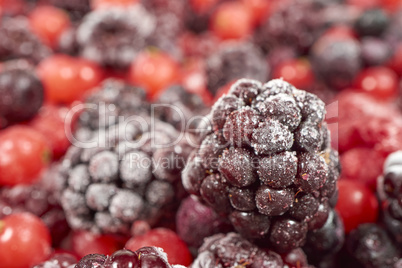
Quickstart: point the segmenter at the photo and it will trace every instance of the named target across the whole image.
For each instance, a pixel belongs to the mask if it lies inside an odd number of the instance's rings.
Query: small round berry
[[[259,168],[257,172],[261,181],[265,184],[273,188],[284,188],[290,185],[294,182],[295,177],[297,173],[297,158],[295,153],[289,152],[283,152],[275,155],[263,157],[259,160]]]
[[[90,4],[92,9],[106,9],[108,8],[117,6],[128,7],[137,3],[140,0],[90,0]]]
[[[223,39],[241,39],[245,38],[250,35],[253,29],[253,19],[249,9],[247,9],[243,3],[239,1],[240,2],[234,2],[224,3],[220,4],[215,12],[211,18],[210,24],[210,28],[213,33],[219,37]]]
[[[29,15],[30,19],[30,23],[33,31],[40,37],[43,42],[53,48],[57,45],[60,37],[63,32],[69,27],[70,23],[68,16],[64,10],[51,6],[37,6]]]
[[[272,246],[280,252],[287,252],[295,248],[302,246],[305,242],[306,237],[307,233],[307,224],[304,222],[300,222],[296,221],[286,218],[281,218],[274,222],[271,227],[270,233],[269,240]]]
[[[269,216],[262,215],[254,212],[247,212],[235,211],[230,214],[229,219],[236,231],[245,237],[250,239],[259,238],[264,235],[268,234],[271,223]]]
[[[151,97],[155,97],[159,93],[171,85],[178,81],[179,77],[179,68],[177,63],[172,57],[165,53],[158,51],[144,51],[138,55],[136,59],[132,62],[129,73],[130,81],[134,84],[139,85],[145,88]]]
[[[256,205],[259,212],[265,215],[272,216],[276,216],[283,215],[292,206],[294,197],[294,193],[289,189],[273,189],[265,185],[260,186],[256,193]]]
[[[339,194],[339,199],[337,204],[336,209],[343,221],[346,233],[348,233],[363,223],[368,223],[377,221],[378,211],[378,202],[374,194],[365,186],[357,182],[349,180],[341,180],[338,182]]]
[[[130,267],[134,268],[140,266],[140,260],[141,256],[139,256],[134,252],[133,252],[129,250],[123,249],[113,253],[110,257],[109,256],[104,264],[105,267]]]
[[[219,211],[225,212],[230,210],[230,202],[228,196],[228,184],[225,179],[218,174],[214,174],[209,176],[204,179],[201,185],[200,193],[204,200],[210,206],[216,210]]]
[[[83,59],[75,58],[65,55],[54,55],[42,61],[37,67],[37,71],[44,85],[45,91],[45,95],[48,101],[55,103],[63,103],[68,104],[76,100],[79,100],[86,92],[99,84],[102,78],[102,71],[98,66],[91,62]]]
[[[362,13],[355,23],[355,29],[360,36],[380,36],[384,31],[387,27],[389,23],[389,19],[386,12],[382,9],[371,9],[366,11]]]
[[[192,260],[191,254],[186,244],[179,237],[176,233],[168,229],[164,228],[159,228],[151,230],[142,236],[137,236],[132,238],[126,243],[125,247],[130,250],[135,251],[141,248],[146,247],[161,247],[168,256],[169,263],[174,264],[179,264],[187,266],[191,264]]]
[[[1,267],[31,267],[45,260],[49,255],[51,251],[51,237],[48,229],[41,219],[34,215],[29,213],[15,213],[0,220],[0,251]]]
[[[299,89],[306,89],[310,87],[314,81],[314,75],[310,64],[308,60],[304,59],[293,59],[284,61],[277,65],[273,71],[272,78],[282,78]]]
[[[319,190],[324,184],[327,179],[328,175],[328,166],[326,163],[324,158],[316,154],[310,153],[301,153],[299,157],[298,168],[298,174],[296,178],[296,185],[306,192],[310,193]]]
[[[87,255],[96,253],[100,254],[109,255],[117,250],[122,247],[121,243],[116,237],[109,235],[98,235],[91,232],[83,231],[74,231],[71,238],[72,248],[75,254],[82,258]]]
[[[374,97],[382,99],[388,99],[394,97],[398,94],[399,86],[399,81],[398,77],[394,71],[388,68],[384,67],[372,67],[362,71],[356,78],[356,85],[360,90],[368,93]]]
[[[22,126],[14,126],[5,130],[0,133],[0,185],[15,185],[23,183],[28,184],[33,182],[37,179],[39,175],[49,163],[51,156],[51,152],[46,139],[43,135],[30,127]]]

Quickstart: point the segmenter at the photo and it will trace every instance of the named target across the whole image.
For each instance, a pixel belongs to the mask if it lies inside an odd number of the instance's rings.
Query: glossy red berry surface
[[[273,71],[272,78],[282,78],[286,81],[293,85],[297,88],[302,89],[306,89],[311,86],[314,81],[314,75],[309,62],[305,59],[290,59],[292,60],[284,61],[277,66]]]
[[[125,247],[131,251],[135,251],[141,248],[141,247],[154,246],[162,248],[167,254],[168,256],[169,263],[174,264],[179,264],[187,266],[191,264],[192,260],[191,254],[183,240],[181,240],[177,234],[171,230],[163,228],[158,228],[149,231],[141,236],[137,236],[132,238],[126,243]]]
[[[55,48],[59,41],[61,35],[70,25],[70,21],[67,13],[61,9],[51,6],[37,6],[30,14],[30,23],[33,30],[41,39],[45,43],[51,47]]]
[[[29,268],[45,260],[51,252],[51,240],[48,228],[45,225],[40,218],[29,213],[15,213],[0,220],[0,258],[1,262],[0,267],[8,267]]]
[[[121,241],[116,237],[108,235],[101,235],[86,231],[75,231],[72,235],[71,241],[72,243],[72,251],[76,254],[81,258],[85,256],[85,255],[97,253],[98,254],[110,255],[122,247]]]
[[[179,77],[179,68],[177,62],[169,55],[165,53],[158,51],[144,51],[138,55],[132,64],[129,73],[129,79],[133,84],[141,86],[145,88],[151,97],[156,95],[171,85],[178,81]]]
[[[24,126],[14,126],[0,132],[0,185],[7,185],[28,184],[34,182],[47,165],[48,165],[51,158],[51,150],[46,139],[43,135],[32,128]]]
[[[210,28],[213,33],[219,37],[223,39],[241,39],[245,38],[250,35],[253,29],[253,18],[250,10],[246,8],[244,4],[240,2],[227,2],[221,4],[217,9],[214,14],[211,18],[210,24]]]
[[[102,70],[95,64],[85,59],[70,57],[72,56],[58,54],[50,57],[41,62],[37,67],[37,71],[44,85],[46,98],[49,102],[56,103],[65,103],[67,104],[79,99],[89,90],[96,86],[102,79]]]
[[[361,224],[366,223],[376,222],[378,215],[378,202],[375,195],[371,191],[371,190],[359,182],[351,181],[352,180],[341,179],[338,183],[339,194],[338,201],[336,208],[339,214],[342,219],[344,226],[346,234],[347,233],[356,228]]]
[[[385,99],[394,97],[397,95],[399,87],[399,81],[398,77],[394,71],[388,68],[384,67],[373,67],[362,71],[356,78],[356,86],[361,90],[368,93],[376,98]]]

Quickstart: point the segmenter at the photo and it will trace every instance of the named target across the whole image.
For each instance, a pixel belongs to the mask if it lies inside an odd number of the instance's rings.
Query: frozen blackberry
[[[178,235],[191,247],[198,249],[203,242],[204,238],[220,233],[231,231],[230,223],[221,218],[221,217],[210,208],[206,206],[193,197],[189,197],[182,201],[176,215],[176,221],[177,225],[176,227]]]
[[[213,94],[216,94],[219,88],[224,86],[241,78],[247,78],[265,81],[269,78],[269,67],[260,50],[250,43],[229,43],[224,45],[217,51],[206,59],[207,89]]]
[[[207,117],[211,120],[210,127],[201,136],[200,146],[189,159],[187,166],[182,175],[183,184],[188,192],[195,195],[221,215],[229,218],[235,230],[245,237],[262,245],[274,247],[278,252],[287,252],[304,244],[307,231],[321,228],[327,220],[330,209],[328,200],[336,194],[336,184],[339,174],[339,155],[330,148],[328,129],[324,121],[325,113],[325,104],[314,95],[297,89],[283,80],[272,80],[264,84],[254,80],[242,79],[234,83],[227,94],[218,100]]]
[[[361,14],[355,23],[354,27],[357,32],[360,36],[380,36],[385,30],[389,24],[389,17],[383,9],[377,8],[379,9],[373,9],[367,10]]]
[[[395,263],[397,262],[400,257],[397,249],[384,229],[375,224],[363,224],[351,232],[347,238],[346,245],[348,252],[365,267],[370,268],[392,268]]]
[[[254,37],[256,44],[262,48],[267,53],[274,47],[288,46],[290,45],[297,49],[300,52],[306,52],[321,33],[324,27],[324,18],[320,11],[324,8],[320,5],[318,5],[312,0],[297,0],[289,3],[281,2],[279,6],[256,31]]]
[[[338,215],[335,210],[331,210],[324,226],[319,229],[313,230],[308,232],[305,245],[303,248],[307,255],[309,259],[310,263],[317,264],[324,260],[335,256],[338,251],[340,250],[343,245],[345,237],[343,225],[342,221]]]
[[[383,174],[378,180],[378,188],[377,186],[378,195],[383,204],[382,209],[383,209],[382,220],[385,225],[398,245],[402,245],[402,151],[398,151],[389,155],[385,162]]]
[[[251,243],[236,233],[229,233],[227,234],[217,234],[206,239],[198,252],[198,256],[194,261],[190,268],[199,268],[242,267],[252,268],[263,267],[283,267],[283,262],[281,256],[273,251],[264,249],[262,249]]]
[[[103,88],[88,97],[86,104],[89,108],[79,116],[79,127],[76,132],[77,139],[81,142],[71,146],[63,161],[61,173],[64,177],[66,182],[61,198],[61,203],[66,213],[67,220],[73,229],[85,229],[105,233],[128,234],[132,223],[138,220],[144,220],[153,225],[163,217],[174,217],[175,211],[185,194],[181,184],[180,173],[192,148],[187,143],[184,139],[178,140],[180,133],[172,126],[156,119],[152,121],[147,113],[147,104],[141,102],[143,98],[143,91],[112,80],[105,83]]]
[[[51,50],[42,43],[37,36],[30,31],[30,27],[28,19],[22,16],[19,16],[14,18],[6,18],[1,21],[0,34],[0,60],[2,61],[10,59],[21,58],[25,58],[35,63],[37,63],[51,54]]]
[[[13,69],[0,72],[0,95],[2,96],[0,100],[0,117],[2,117],[7,125],[31,119],[36,115],[44,100],[44,89],[42,84],[34,72],[28,69]],[[5,127],[0,125],[0,128]]]
[[[315,42],[310,51],[310,57],[313,69],[316,75],[329,85],[338,89],[344,88],[350,85],[362,67],[361,48],[358,42],[353,39],[338,39],[325,36]]]
[[[126,9],[116,7],[92,11],[85,16],[82,21],[77,30],[77,42],[79,46],[81,55],[86,58],[96,62],[103,66],[121,69],[126,69],[134,59],[140,50],[144,48],[146,44],[146,40],[155,28],[155,22],[153,16],[148,13],[141,5],[136,5]]]
[[[205,115],[208,111],[206,106],[200,96],[189,92],[181,86],[176,85],[170,87],[162,92],[158,98],[156,102],[153,106],[154,108],[153,112],[156,117],[175,126],[179,131],[188,130],[193,126],[190,124],[195,124],[197,117]]]

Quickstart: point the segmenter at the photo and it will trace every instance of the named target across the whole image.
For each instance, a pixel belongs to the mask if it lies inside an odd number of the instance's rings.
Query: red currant
[[[293,59],[282,62],[273,70],[273,78],[282,78],[286,81],[293,85],[297,88],[301,89],[305,89],[311,86],[314,81],[314,75],[310,64],[308,60],[304,59]]]
[[[346,233],[347,233],[354,229],[359,225],[365,223],[376,222],[378,215],[378,209],[379,205],[375,195],[371,192],[369,188],[358,182],[350,180],[342,179],[338,182],[339,197],[336,209],[343,221]]]
[[[209,11],[213,8],[213,6],[217,4],[219,0],[189,0],[191,7],[197,14],[204,14]]]
[[[47,138],[51,148],[53,157],[57,159],[61,157],[66,151],[70,145],[70,142],[66,136],[65,127],[71,128],[73,126],[65,126],[65,117],[69,109],[65,108],[48,105],[42,107],[38,114],[38,116],[31,121],[30,125],[39,132],[43,134]]]
[[[250,11],[251,12],[253,21],[255,25],[258,25],[264,22],[267,18],[269,14],[271,5],[271,1],[263,0],[241,0]]]
[[[240,2],[225,2],[220,4],[216,11],[211,17],[210,26],[211,31],[217,36],[223,39],[244,39],[252,33],[253,27],[253,18],[250,10],[246,8],[244,4]]]
[[[374,67],[368,68],[364,70],[357,76],[356,81],[356,85],[359,89],[368,93],[376,98],[384,99],[391,98],[396,96],[398,92],[399,83],[398,77],[395,72],[390,69],[385,67],[380,66],[378,67]]]
[[[87,91],[99,84],[103,77],[101,69],[95,64],[87,60],[59,54],[50,57],[41,62],[37,68],[38,73],[44,85],[47,100],[54,103],[70,103],[81,98],[84,94]]]
[[[141,247],[154,246],[162,248],[167,254],[168,256],[169,263],[174,264],[180,264],[185,266],[189,266],[192,262],[192,257],[190,252],[187,246],[184,241],[182,241],[176,233],[169,229],[163,228],[157,228],[147,232],[147,233],[141,236],[132,237],[126,244],[125,247],[131,251],[135,251],[141,248]]]
[[[179,78],[179,67],[176,61],[171,57],[167,54],[159,51],[144,51],[138,55],[138,56],[133,62],[130,69],[129,76],[130,81],[134,84],[140,85],[145,88],[151,97],[155,96],[164,89],[173,84],[177,82]]]
[[[106,8],[114,6],[119,6],[128,7],[128,6],[136,4],[139,0],[91,0],[91,5],[92,9]]]
[[[9,185],[26,184],[33,183],[48,164],[51,158],[51,151],[47,141],[43,135],[32,128],[25,126],[18,126],[16,125],[4,130],[0,134],[0,185]]]
[[[30,23],[33,30],[41,39],[43,42],[53,48],[57,46],[59,39],[61,35],[70,25],[70,21],[68,15],[62,10],[58,8],[51,6],[38,6],[31,12],[30,17]]]
[[[48,229],[41,219],[30,213],[17,213],[4,217],[0,222],[0,258],[1,262],[0,267],[8,267],[29,268],[44,261],[48,257],[51,252],[51,237]]]
[[[122,248],[122,244],[120,240],[116,237],[109,235],[101,235],[95,234],[91,232],[85,231],[75,231],[72,236],[72,250],[81,258],[86,255],[95,253],[107,255],[111,255],[114,252]]]

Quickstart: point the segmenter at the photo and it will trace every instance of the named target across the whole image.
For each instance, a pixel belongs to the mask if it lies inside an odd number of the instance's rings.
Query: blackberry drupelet
[[[398,261],[401,256],[397,249],[384,229],[375,224],[363,224],[351,232],[347,238],[346,243],[346,247],[350,255],[351,255],[360,263],[365,267],[370,268],[393,268],[395,263]]]
[[[207,85],[208,90],[213,94],[216,94],[219,88],[224,86],[241,78],[248,78],[263,81],[267,81],[269,74],[269,67],[267,62],[264,58],[261,51],[256,47],[250,43],[239,43],[233,42],[222,46],[219,50],[207,58],[206,63]]]
[[[37,63],[51,54],[51,50],[41,42],[37,36],[33,34],[30,30],[29,22],[27,18],[22,16],[11,18],[5,18],[1,21],[0,32],[0,60],[2,61],[10,59],[21,58],[25,58],[31,61],[36,64]]]
[[[3,70],[0,74],[0,93],[1,97],[0,102],[0,129],[10,124],[28,120],[33,118],[35,116],[42,105],[44,98],[44,88],[41,82],[34,72],[30,69],[26,68],[27,69],[17,69]]]
[[[138,52],[144,48],[146,44],[146,40],[154,30],[155,26],[155,18],[150,14],[140,5],[136,5],[125,9],[117,7],[92,11],[85,16],[82,21],[77,30],[77,42],[82,56],[98,63],[103,66],[119,69],[125,69],[129,66],[136,56]]]
[[[190,268],[212,268],[235,267],[260,268],[263,267],[283,267],[283,262],[281,256],[275,252],[270,250],[260,248],[257,246],[251,243],[236,233],[230,233],[226,234],[217,234],[204,240],[204,244],[200,248],[198,252],[198,256],[194,261]]]
[[[325,104],[314,95],[295,88],[287,82],[277,79],[263,84],[255,80],[241,79],[232,85],[228,94],[223,96],[216,102],[207,118],[212,119],[209,127],[203,126],[204,130],[199,147],[189,159],[182,175],[183,185],[189,193],[195,195],[221,215],[228,218],[237,232],[263,246],[270,246],[281,252],[287,252],[304,244],[307,231],[321,228],[326,222],[332,206],[336,203],[336,183],[340,172],[338,154],[331,149],[329,133],[325,121]]]
[[[112,80],[106,82],[101,90],[88,97],[86,104],[89,108],[80,115],[76,135],[78,140],[84,142],[81,147],[71,146],[62,163],[61,172],[66,182],[61,198],[61,203],[66,214],[66,218],[73,229],[84,229],[104,233],[128,234],[132,223],[138,220],[146,220],[150,225],[154,225],[163,217],[173,217],[178,206],[185,193],[181,184],[180,173],[192,148],[188,145],[184,139],[179,140],[180,134],[173,126],[155,119],[151,120],[148,112],[149,106],[144,100],[144,93],[139,89]]]
[[[384,167],[383,175],[378,178],[378,188],[377,186],[378,195],[382,204],[382,221],[390,232],[397,245],[402,246],[402,151],[396,151],[388,156],[385,162]]]

